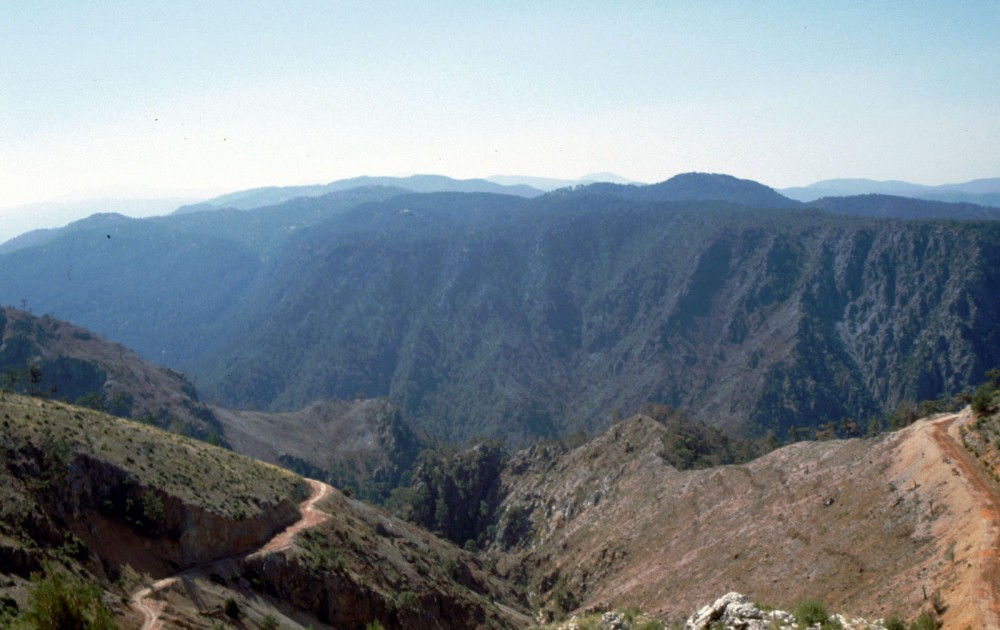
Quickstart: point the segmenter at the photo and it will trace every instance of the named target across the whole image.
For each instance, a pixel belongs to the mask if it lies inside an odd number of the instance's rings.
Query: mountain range
[[[871,619],[828,623],[888,629],[920,614],[913,627],[996,627],[999,593],[995,585],[1000,453],[1000,318],[1000,223],[992,208],[876,195],[797,202],[757,183],[721,175],[686,174],[652,186],[606,183],[568,187],[531,197],[489,192],[412,192],[387,181],[249,209],[217,206],[148,220],[98,214],[0,253],[0,301],[20,305],[0,313],[0,625],[37,623],[62,592],[70,627],[464,627],[597,626],[663,628],[732,590],[748,593],[758,619],[774,606],[797,610],[771,625],[825,623],[822,602]]]
[[[935,186],[920,185],[901,181],[880,181],[865,179],[836,179],[820,181],[807,186],[779,189],[780,193],[792,199],[808,202],[827,197],[838,197],[873,194],[925,199],[946,202],[961,202],[994,207],[1000,207],[1000,178],[987,178],[956,184],[946,184]]]
[[[627,416],[651,401],[684,409],[698,420],[745,435],[778,435],[852,418],[860,424],[891,414],[902,402],[952,396],[999,363],[1000,308],[991,289],[1000,279],[1000,227],[993,209],[909,199],[861,196],[806,206],[757,183],[721,175],[687,174],[650,186],[596,184],[530,197],[484,193],[414,193],[391,187],[360,187],[250,210],[225,208],[139,220],[101,214],[68,226],[47,241],[0,255],[0,299],[73,321],[135,349],[140,355],[188,375],[207,399],[224,406],[290,412],[323,398],[389,397],[430,437],[456,442],[489,435],[523,446],[538,439],[606,429],[616,411]]]

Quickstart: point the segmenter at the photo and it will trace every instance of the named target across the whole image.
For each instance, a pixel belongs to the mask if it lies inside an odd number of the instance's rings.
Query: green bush
[[[985,415],[992,411],[993,405],[993,388],[987,384],[983,384],[978,387],[973,394],[970,402],[973,409],[978,415]]]
[[[238,602],[234,598],[230,597],[225,600],[224,605],[224,611],[227,617],[235,621],[240,619],[243,614]]]
[[[796,607],[793,613],[799,623],[800,627],[805,627],[814,624],[824,624],[828,621],[829,617],[824,605],[820,600],[810,599],[802,602]]]
[[[27,609],[18,619],[18,627],[36,630],[110,630],[118,628],[111,613],[101,598],[101,589],[96,585],[71,576],[67,576],[46,567],[45,574],[33,574]]]
[[[907,627],[904,621],[897,615],[892,615],[884,621],[884,623],[886,630],[907,630]]]
[[[936,617],[937,616],[930,612],[926,611],[920,614],[915,621],[911,622],[909,626],[909,630],[938,630],[941,625]]]

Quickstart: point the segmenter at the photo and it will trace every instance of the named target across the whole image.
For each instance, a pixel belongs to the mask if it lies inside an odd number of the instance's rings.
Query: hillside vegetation
[[[98,620],[90,628],[139,627],[136,600],[154,598],[165,627],[213,628],[222,623],[248,628],[296,628],[361,627],[370,622],[406,626],[510,628],[528,623],[517,598],[475,558],[451,544],[335,491],[320,506],[328,515],[280,547],[270,548],[276,535],[301,518],[297,504],[310,493],[305,481],[286,470],[154,427],[59,402],[3,393],[0,406],[0,627],[16,623],[36,628],[41,597],[77,597],[69,627],[81,627],[82,619]]]
[[[431,446],[427,438],[415,431],[398,406],[386,399],[357,399],[348,401],[320,401],[298,411],[285,413],[238,411],[213,408],[226,441],[238,452],[287,468],[308,477],[325,481],[362,499],[380,503],[387,499],[391,491],[408,479],[419,453]]]
[[[283,470],[149,426],[83,408],[11,394],[1,394],[0,403],[0,570],[4,574],[2,592],[9,614],[27,605],[27,580],[34,572],[69,570],[124,597],[123,585],[114,586],[115,581],[139,571],[158,573],[252,549],[297,518],[296,502],[305,490],[301,479]],[[119,618],[129,614],[120,602],[114,608]]]
[[[224,406],[288,412],[325,398],[390,397],[420,429],[437,439],[462,443],[483,436],[501,438],[514,445],[606,429],[615,410],[625,417],[652,402],[683,409],[698,420],[739,433],[785,437],[795,425],[858,424],[890,413],[906,400],[936,399],[959,392],[1000,360],[1000,308],[992,288],[1000,284],[1000,224],[994,222],[914,221],[837,215],[802,207],[759,184],[719,175],[689,174],[652,186],[595,185],[528,198],[478,193],[407,193],[385,188],[354,189],[249,211],[215,210],[141,221],[105,216],[81,222],[45,243],[0,256],[0,299],[72,320],[134,347],[143,356],[188,372],[206,397]],[[932,202],[896,198],[886,216],[916,216]],[[861,215],[880,214],[863,200],[854,204]]]
[[[0,308],[0,392],[33,395],[76,404],[122,417],[128,417],[204,440],[223,441],[220,425],[206,404],[201,402],[193,385],[182,374],[150,364],[120,344],[112,343],[84,329],[48,316],[39,317],[11,308]]]

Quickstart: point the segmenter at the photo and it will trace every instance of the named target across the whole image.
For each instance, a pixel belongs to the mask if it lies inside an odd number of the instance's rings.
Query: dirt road
[[[316,526],[329,519],[330,515],[316,508],[316,504],[331,495],[332,489],[329,485],[312,479],[306,479],[313,491],[309,499],[300,504],[301,519],[276,536],[263,547],[249,556],[254,557],[285,550],[291,547],[295,535],[305,530]]]
[[[969,421],[971,412],[967,409],[961,413],[947,416],[933,422],[931,436],[934,441],[953,464],[960,475],[969,486],[979,505],[978,513],[985,535],[979,546],[977,562],[979,566],[979,574],[973,586],[977,598],[981,625],[972,627],[1000,628],[1000,529],[1000,498],[997,494],[996,484],[989,478],[986,472],[970,453],[964,449],[958,429],[960,423]],[[952,620],[955,627],[966,627],[964,618]],[[973,611],[950,611],[964,617]]]
[[[312,489],[310,497],[300,504],[301,519],[274,537],[258,550],[244,554],[240,557],[256,557],[285,550],[291,547],[295,536],[299,533],[322,523],[329,519],[330,515],[316,508],[316,504],[331,495],[332,487],[316,480],[306,479]],[[211,574],[211,568],[220,562],[232,559],[228,558],[220,561],[216,561],[197,567],[188,569],[176,575],[159,580],[133,593],[130,602],[131,607],[142,614],[144,620],[140,630],[162,630],[161,615],[165,606],[163,602],[153,599],[156,593],[171,586],[184,577],[200,574]]]

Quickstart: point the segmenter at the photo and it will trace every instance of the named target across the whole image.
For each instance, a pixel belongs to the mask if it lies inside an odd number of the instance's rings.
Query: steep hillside
[[[898,221],[833,215],[815,209],[750,206],[794,205],[760,184],[720,175],[687,174],[653,186],[596,185],[527,199],[505,195],[458,193],[408,194],[385,188],[355,189],[251,211],[223,210],[139,221],[113,217],[96,218],[46,244],[0,256],[0,298],[79,323],[133,347],[143,356],[190,373],[201,391],[219,405],[270,411],[298,410],[324,398],[390,397],[419,428],[437,439],[463,442],[485,436],[501,437],[515,444],[606,428],[615,409],[627,416],[651,401],[682,408],[707,424],[759,435],[786,435],[794,424],[867,423],[904,401],[954,395],[1000,361],[1000,304],[992,288],[1000,282],[1000,223]]]
[[[375,200],[383,200],[398,195],[400,190],[374,187],[333,193],[320,199],[296,200],[260,211],[221,210],[217,212],[132,220],[120,215],[95,215],[60,229],[42,244],[0,255],[0,304],[19,305],[69,321],[126,345],[151,361],[187,371],[211,349],[224,330],[227,314],[235,312],[273,251],[288,237],[345,210]]]
[[[484,434],[520,441],[606,427],[612,409],[632,413],[651,400],[682,408],[709,424],[781,435],[802,418],[817,424],[851,418],[861,423],[893,410],[902,399],[929,399],[956,392],[999,360],[1000,306],[990,288],[1000,281],[1000,225],[865,221],[801,211],[759,210],[713,203],[640,204],[587,193],[561,193],[512,207],[497,197],[476,213],[466,197],[403,197],[347,213],[291,240],[216,357],[202,365],[201,382],[230,405],[293,410],[321,397],[388,396],[402,404],[414,421],[437,437],[459,441]]]
[[[275,413],[240,411],[213,408],[214,416],[219,419],[223,437],[236,451],[354,491],[359,498],[379,502],[384,501],[410,471],[419,452],[429,446],[427,439],[418,434],[404,418],[398,406],[386,399],[317,402],[299,411],[286,413]]]
[[[193,385],[180,374],[148,363],[120,344],[110,342],[74,325],[45,316],[40,318],[12,308],[0,308],[0,391],[39,394],[55,399],[68,401],[116,415],[133,418],[202,439],[219,438],[221,428],[209,408],[199,400]]]
[[[499,523],[489,557],[501,573],[527,586],[535,605],[553,616],[575,610],[637,607],[679,622],[707,601],[710,593],[743,592],[755,601],[791,610],[804,599],[821,599],[834,609],[870,618],[897,614],[907,619],[934,606],[947,627],[996,627],[998,593],[987,577],[995,575],[996,520],[974,518],[996,507],[997,488],[959,447],[958,427],[968,423],[968,413],[920,421],[905,430],[873,439],[795,443],[747,464],[680,472],[662,456],[671,435],[664,425],[642,415],[619,424],[592,442],[565,453],[540,445],[515,456],[504,471]]]
[[[296,497],[306,490],[301,480],[285,471],[139,423],[56,402],[5,394],[0,395],[0,437],[0,488],[2,493],[0,527],[0,571],[5,575],[3,593],[23,608],[26,603],[26,578],[35,571],[65,565],[110,589],[113,581],[136,571],[156,574],[254,549],[297,518]],[[120,606],[115,606],[119,618],[129,614]]]
[[[212,628],[223,622],[245,628],[361,627],[376,619],[388,627],[502,628],[526,625],[528,620],[508,588],[491,576],[475,558],[451,545],[319,483],[306,481],[282,469],[139,423],[56,402],[3,393],[0,399],[0,623],[5,628],[14,617],[43,612],[39,598],[64,592],[102,602],[121,627],[161,627]],[[295,504],[312,495],[299,512]]]

